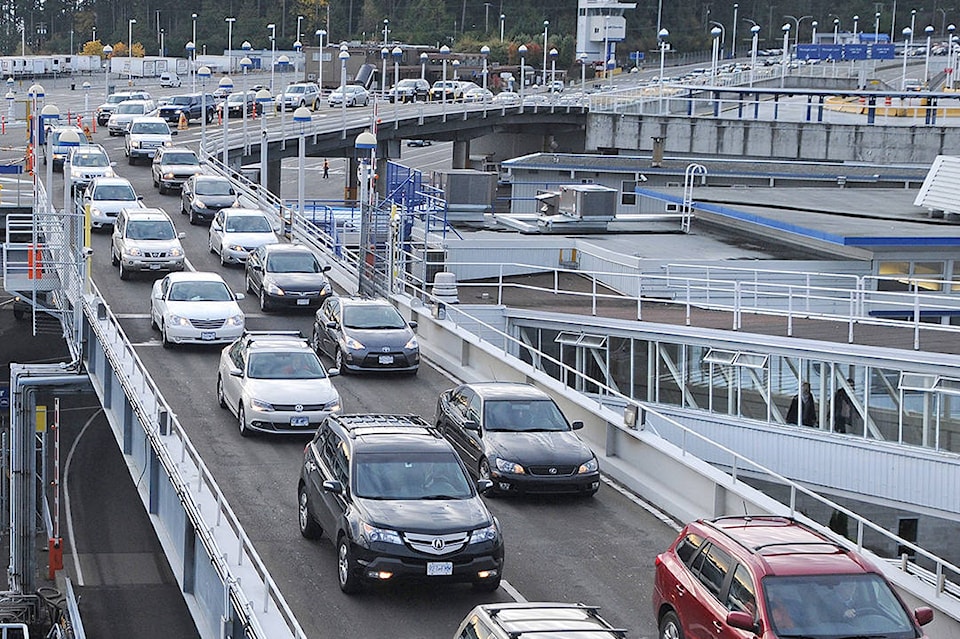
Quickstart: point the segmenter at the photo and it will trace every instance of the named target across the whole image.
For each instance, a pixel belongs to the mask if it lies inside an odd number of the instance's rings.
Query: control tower
[[[625,11],[635,9],[636,3],[613,0],[578,0],[577,41],[577,58],[580,59],[581,54],[587,54],[584,62],[602,69],[605,61],[614,56],[617,43],[624,40],[626,31]]]

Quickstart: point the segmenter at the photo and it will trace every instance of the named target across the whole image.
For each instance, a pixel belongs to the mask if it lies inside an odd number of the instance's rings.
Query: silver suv
[[[170,146],[158,149],[152,163],[153,185],[158,188],[160,194],[164,194],[173,189],[179,190],[189,178],[202,172],[200,162],[194,151],[185,147],[174,147]]]
[[[476,606],[460,624],[454,639],[510,639],[521,636],[589,637],[593,639],[624,639],[628,631],[615,628],[599,615],[599,608],[578,603],[523,602],[485,604]]]
[[[306,82],[308,83],[297,83],[289,85],[284,91],[280,97],[278,105],[278,109],[292,110],[297,108],[303,106],[316,110],[319,104],[321,93],[318,84]]]
[[[131,272],[146,271],[179,271],[185,269],[185,256],[180,240],[185,237],[186,233],[178,233],[167,213],[159,208],[128,208],[121,211],[116,220],[111,243],[111,260],[113,265],[118,267],[120,279],[129,280]]]
[[[96,112],[97,124],[101,126],[107,124],[110,116],[119,104],[127,100],[141,100],[150,99],[150,94],[145,91],[128,91],[114,93],[107,97],[106,102],[97,107]]]
[[[147,115],[156,110],[156,103],[152,100],[126,100],[118,105],[109,118],[107,124],[109,136],[119,136],[124,134],[135,117]]]
[[[159,117],[139,116],[132,121],[126,133],[125,140],[125,151],[130,165],[134,165],[138,159],[143,158],[152,159],[155,155],[158,148],[171,145],[171,136],[176,135],[177,131],[171,131],[166,121]]]

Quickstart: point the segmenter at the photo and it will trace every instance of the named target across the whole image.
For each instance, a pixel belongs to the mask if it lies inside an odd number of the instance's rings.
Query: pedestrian
[[[798,422],[798,403],[800,412],[800,423],[805,426],[813,427],[817,427],[817,408],[811,392],[811,388],[809,382],[803,382],[801,386],[801,393],[793,398],[789,407],[786,418],[787,423],[796,425]]]
[[[845,388],[841,387],[836,390],[833,400],[834,422],[835,431],[841,433],[846,433],[849,427],[851,427],[854,413],[853,401]],[[851,392],[855,389],[854,380],[848,377],[847,381]]]
[[[323,164],[323,178],[326,179],[329,177],[329,162],[325,157]]]

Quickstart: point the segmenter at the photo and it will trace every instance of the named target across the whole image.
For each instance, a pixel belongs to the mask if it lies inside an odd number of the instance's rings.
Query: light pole
[[[45,99],[45,91],[43,86],[37,83],[28,88],[28,97],[31,99],[32,105],[30,116],[32,118],[31,127],[33,166],[33,182],[35,188],[37,183],[37,176],[38,172],[36,168],[39,147],[41,119],[39,105]],[[34,188],[35,193],[38,191]]]
[[[581,70],[581,91],[582,97],[586,96],[585,84],[586,76],[586,65],[588,56],[585,52],[581,52],[577,57]]]
[[[816,44],[818,21],[814,20],[811,25],[812,27],[811,44]]]
[[[302,42],[302,35],[301,26],[304,16],[298,14],[297,19],[297,29],[296,42]]]
[[[289,57],[285,54],[281,54],[277,59],[277,64],[280,68],[281,84],[285,84],[283,77],[286,70],[290,63]],[[286,106],[284,103],[283,99],[280,100],[279,107],[281,118],[281,130],[285,130],[285,120]],[[281,149],[286,149],[286,139],[284,136],[281,140]]]
[[[833,42],[835,45],[839,44],[839,37],[840,19],[836,17],[833,22],[834,26],[834,35]]]
[[[504,39],[504,32],[505,14],[501,13],[499,17],[500,29],[500,42],[503,43]]]
[[[273,93],[275,85],[274,83],[276,60],[275,62],[276,52],[276,39],[275,35],[276,31],[276,27],[275,23],[269,23],[266,28],[271,32],[269,37],[271,44],[271,70],[270,89]]]
[[[789,62],[790,25],[786,23],[781,27],[783,34],[783,52],[782,59],[781,82],[781,88],[784,88],[785,84],[785,78]]]
[[[390,50],[385,46],[383,46],[380,51],[382,63],[380,88],[381,90],[381,100],[386,98],[387,81],[386,78],[386,68],[387,60],[390,55]]]
[[[189,71],[191,79],[191,89],[194,93],[196,87],[195,64],[195,52],[196,46],[194,41],[190,41],[186,43],[185,48],[187,52],[187,56],[190,63]]]
[[[128,84],[132,85],[132,75],[133,71],[132,58],[132,26],[138,21],[131,17],[128,21],[128,55],[129,61],[128,72],[129,70],[128,79]]]
[[[722,29],[718,26],[714,26],[710,32],[712,39],[711,75],[711,85],[716,85],[717,81],[717,77],[718,57],[720,37],[722,33]]]
[[[46,180],[45,184],[46,198],[46,212],[51,214],[55,212],[52,200],[53,176],[53,171],[54,161],[52,155],[52,138],[48,135],[45,140]],[[60,113],[58,107],[52,104],[47,104],[41,109],[38,127],[38,133],[43,124],[48,120],[58,120]]]
[[[302,105],[294,111],[293,117],[294,123],[299,125],[298,171],[298,208],[301,219],[305,213],[305,141],[305,127],[312,119],[310,110]]]
[[[443,121],[446,122],[446,111],[447,81],[446,83],[447,75],[447,60],[450,53],[450,49],[447,45],[443,45],[439,50],[442,60],[442,85],[443,89],[441,92]]]
[[[752,88],[755,78],[755,70],[757,62],[758,48],[758,39],[761,28],[758,24],[754,24],[750,30],[752,35],[751,46],[751,61],[750,84]]]
[[[212,74],[211,70],[208,66],[204,65],[197,70],[197,75],[200,79],[201,85],[201,103],[202,107],[201,126],[201,141],[200,148],[202,157],[206,156],[205,145],[206,124],[208,119],[206,105],[207,96],[205,91],[206,81],[210,78]]]
[[[738,14],[739,4],[735,3],[733,6],[733,25],[732,30],[731,53],[731,58],[734,59],[736,58],[736,46],[737,42],[736,39],[738,18]]]
[[[69,128],[62,133],[59,140],[60,144],[65,147],[65,158],[63,168],[63,205],[62,214],[69,220],[68,214],[73,212],[70,211],[71,180],[67,165],[71,157],[72,150],[80,146],[80,138],[75,129]],[[74,229],[76,225],[70,224],[70,230]],[[48,192],[48,200],[50,200],[50,195]]]
[[[228,25],[228,46],[227,50],[228,58],[228,73],[233,73],[234,70],[233,65],[232,33],[233,25],[236,21],[236,17],[226,17],[225,21]]]
[[[84,116],[88,121],[92,119],[89,107],[89,93],[91,86],[90,81],[85,81],[82,83],[82,87],[84,94]]]
[[[910,45],[912,48],[914,44],[913,35],[915,31],[915,23],[917,10],[913,9],[911,12],[911,24],[910,22],[911,34]]]
[[[523,113],[524,101],[525,70],[525,56],[527,52],[527,48],[525,44],[518,47],[518,52],[520,55],[520,96],[521,102],[520,109],[520,113]]]
[[[109,97],[109,73],[111,61],[110,57],[113,51],[112,45],[107,44],[102,49],[105,59],[105,63],[104,67],[105,73],[105,99]]]
[[[219,87],[227,97],[222,104],[223,119],[223,145],[222,160],[224,167],[228,167],[228,153],[229,111],[227,101],[234,87],[232,79],[228,76],[223,76],[219,82]]]
[[[859,33],[858,29],[859,19],[859,15],[853,15],[853,36],[854,42],[859,43],[860,41]]]
[[[453,70],[453,80],[455,81],[459,80],[459,74],[460,60],[455,59],[451,62]]]
[[[904,40],[904,48],[902,66],[901,91],[906,91],[906,76],[908,52],[910,39],[912,35],[912,31],[908,26],[902,29],[902,33]]]
[[[604,70],[603,75],[605,82],[608,78],[607,72],[608,70],[608,60],[610,56],[609,45],[609,15],[604,13],[604,49],[603,56]]]
[[[665,28],[661,28],[657,34],[660,52],[660,70],[658,80],[659,112],[663,115],[663,80],[665,53],[668,45],[667,40],[669,36],[669,31]]]
[[[924,76],[923,80],[925,89],[928,88],[929,74],[929,64],[931,48],[931,39],[935,29],[932,25],[928,25],[924,30],[926,35],[925,61],[924,70]]]
[[[318,81],[318,85],[320,89],[321,98],[323,93],[323,80],[324,58],[324,38],[327,34],[326,30],[321,29],[316,31],[319,42],[319,58]]]
[[[542,84],[546,84],[547,61],[548,49],[548,33],[549,21],[544,19],[543,24],[544,28],[543,47],[543,62],[541,78]]]
[[[239,61],[242,71],[242,89],[243,99],[241,108],[242,126],[243,137],[244,141],[245,153],[249,153],[247,103],[248,96],[247,71],[253,64],[252,60],[246,55]],[[250,43],[245,41],[243,44],[247,46],[247,51],[251,48]]]
[[[481,47],[480,51],[482,59],[482,84],[484,91],[484,96],[486,96],[486,92],[488,85],[488,58],[490,51],[489,46],[485,45]],[[486,105],[486,97],[484,97],[484,102]]]
[[[879,27],[880,13],[878,10],[875,14],[875,21],[874,44],[877,44],[879,39]]]
[[[955,55],[954,54],[954,32],[956,28],[954,24],[950,23],[946,28],[948,35],[947,41],[948,43],[948,62],[945,76],[946,78],[945,86],[951,89],[954,87],[953,78],[955,73],[954,64]]]
[[[265,114],[272,105],[273,99],[272,93],[267,88],[261,88],[256,95],[256,100],[261,116],[260,121],[261,125],[260,164],[259,184],[264,188],[268,188],[267,171],[268,173],[268,143]]]
[[[370,178],[375,166],[376,157],[377,137],[369,131],[365,131],[358,135],[355,141],[355,147],[359,164],[358,173],[360,184],[360,221],[358,262],[357,266],[358,276],[358,292],[362,294],[367,287],[363,284],[368,277],[367,266],[376,257],[372,254],[367,254],[371,248],[368,236],[370,223],[369,216],[370,184]],[[369,159],[363,155],[369,151]]]
[[[558,56],[558,50],[555,48],[550,48],[549,54],[551,65],[551,92],[555,92],[556,72],[555,65],[556,67],[556,60]]]
[[[398,113],[400,98],[400,96],[396,94],[396,88],[399,81],[399,64],[401,60],[403,52],[399,46],[395,46],[392,52],[394,63],[394,80],[393,87],[395,95],[394,96],[394,101],[395,121],[398,121]],[[414,92],[413,98],[414,102],[416,99],[416,95]]]
[[[342,131],[342,139],[346,139],[346,79],[347,77],[346,68],[350,55],[345,44],[342,45],[338,56],[341,63],[341,80],[340,87],[341,95]]]
[[[806,19],[811,19],[814,17],[810,15],[806,15],[799,17],[800,18],[790,15],[784,15],[785,18],[793,21],[796,31],[795,30],[794,41],[795,45],[799,45],[799,38],[802,22]],[[788,43],[789,46],[789,40]]]
[[[165,30],[161,28],[160,33],[160,54],[159,54],[162,58],[164,55],[164,48]]]
[[[389,19],[384,18],[383,23],[383,43],[385,47],[388,41],[389,25]]]
[[[941,13],[941,27],[940,32],[942,38],[946,33],[946,16],[949,9],[939,8],[936,10]]]
[[[301,57],[300,55],[299,55],[302,49],[302,42],[298,39],[293,43],[293,47],[296,53],[298,54],[292,62],[294,66],[294,71],[297,72],[297,64]]]
[[[421,65],[421,79],[425,79],[425,74],[426,64],[429,58],[428,54],[424,52],[420,54],[419,58]]]

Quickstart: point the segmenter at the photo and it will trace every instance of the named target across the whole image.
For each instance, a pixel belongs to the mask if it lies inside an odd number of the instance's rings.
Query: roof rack
[[[782,547],[786,546],[790,547],[805,546],[828,546],[835,550],[839,550],[843,552],[848,552],[848,549],[841,544],[825,538],[821,541],[800,542],[794,541],[774,542],[763,544],[753,547],[753,551],[761,551],[770,548]]]
[[[245,330],[241,337],[246,338],[251,342],[262,341],[267,341],[272,339],[285,340],[295,339],[296,340],[304,340],[308,339],[298,330],[284,331],[249,331]]]
[[[561,608],[574,608],[588,613],[590,617],[596,620],[598,625],[592,628],[561,628],[514,630],[504,629],[507,635],[513,639],[519,639],[528,634],[543,635],[556,633],[564,637],[573,637],[580,634],[595,636],[601,632],[610,633],[611,636],[621,639],[627,637],[627,630],[611,627],[599,614],[600,607],[580,603],[572,604],[564,604],[558,603],[554,604],[533,605],[525,610],[541,608],[547,610]],[[502,613],[514,612],[517,608],[496,608],[492,606],[487,608],[489,616],[503,627],[503,622],[498,619]],[[555,617],[545,616],[541,619],[556,624],[559,620]],[[528,617],[523,620],[525,623],[538,621]]]
[[[353,438],[363,434],[374,432],[383,433],[389,430],[395,432],[408,432],[412,429],[426,431],[435,436],[440,436],[435,428],[418,415],[414,414],[388,414],[371,413],[367,414],[341,414],[334,417],[344,428],[349,436]]]

